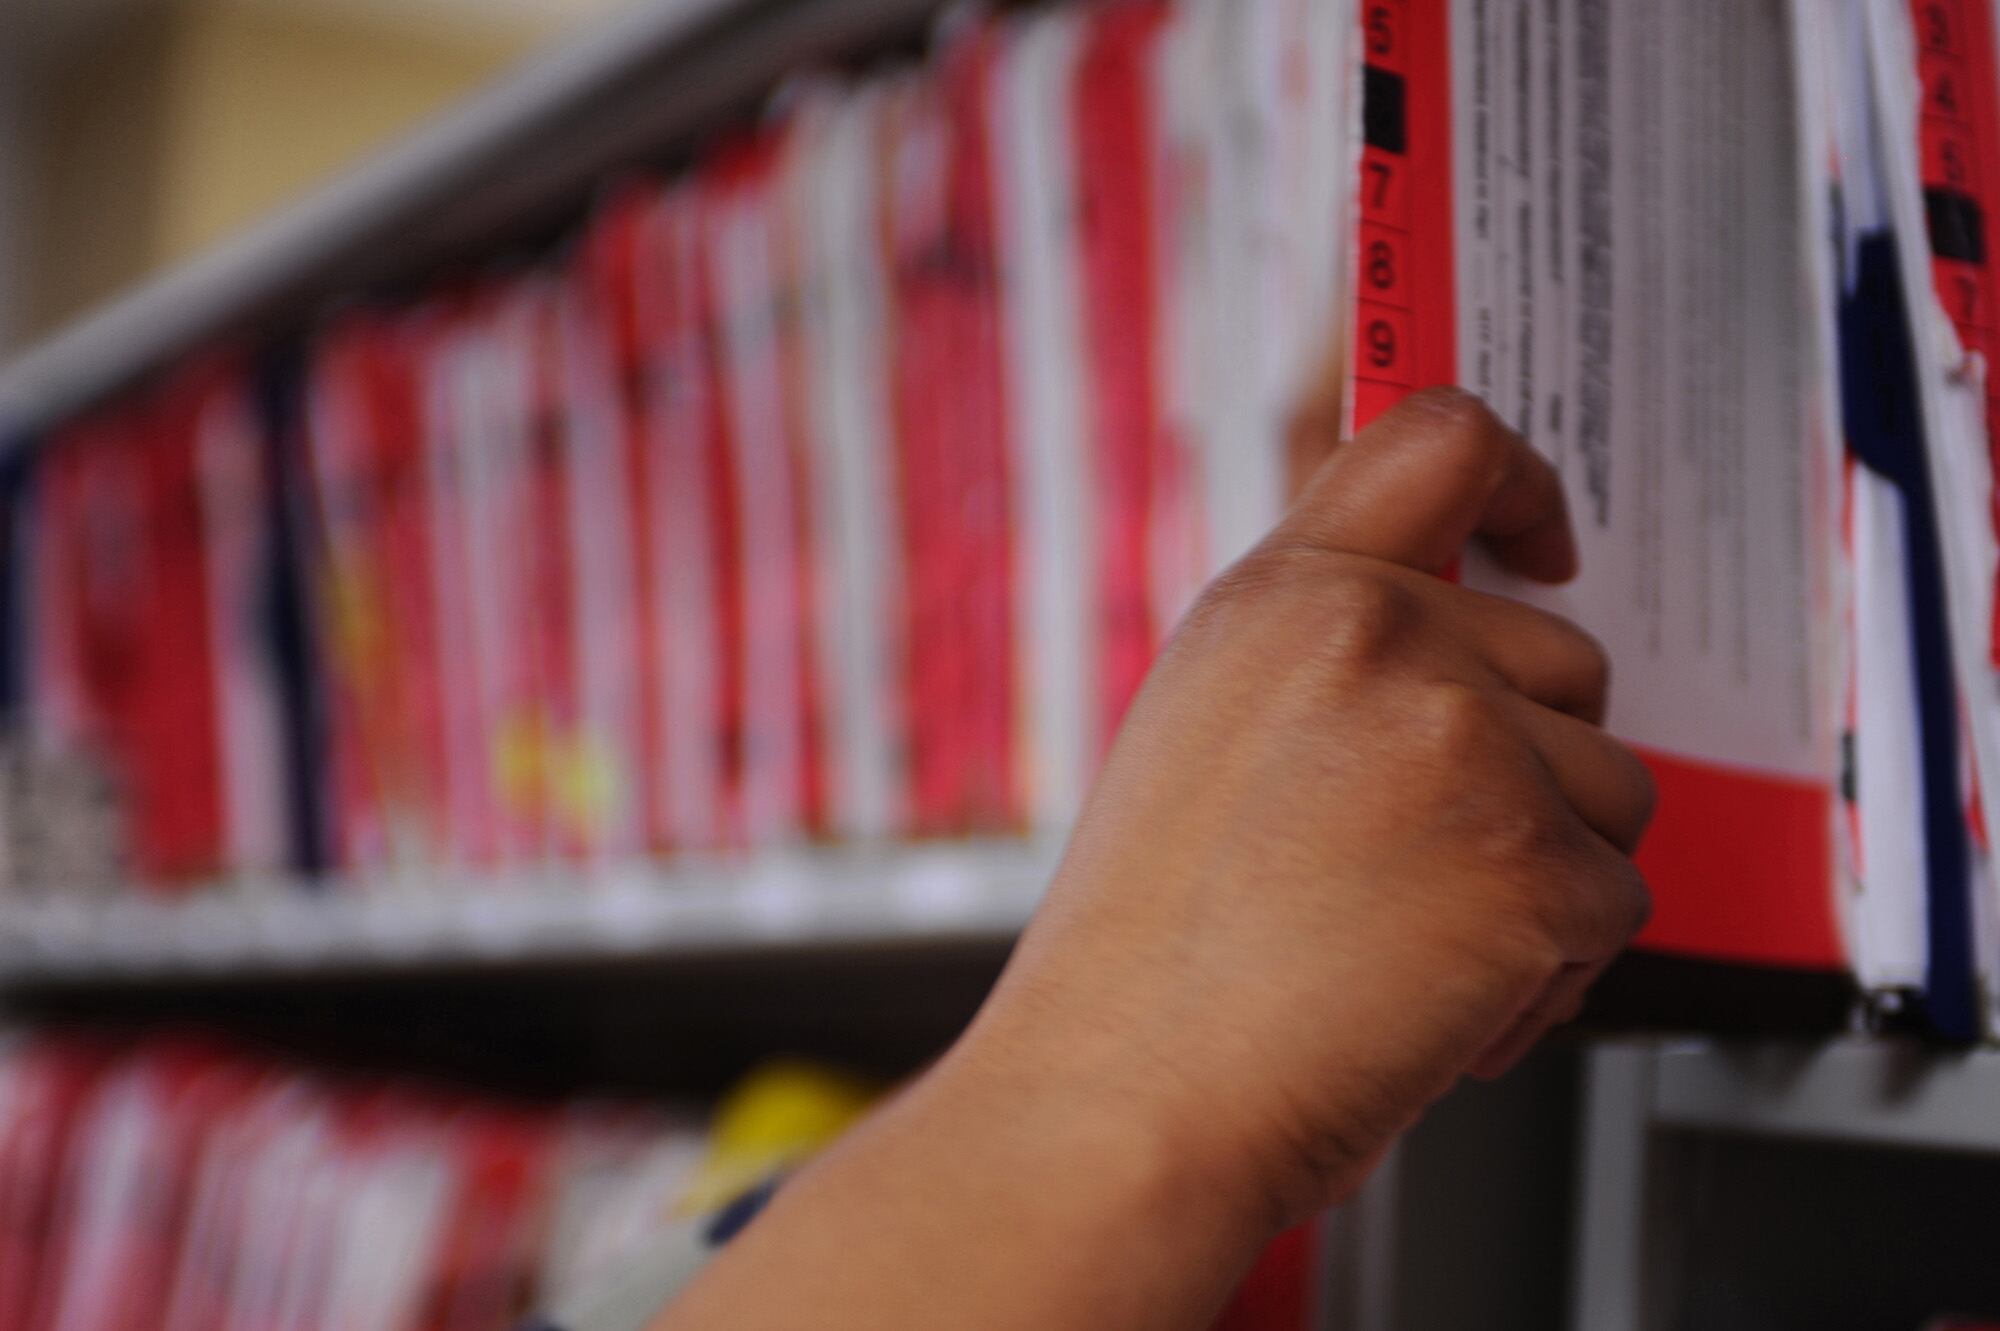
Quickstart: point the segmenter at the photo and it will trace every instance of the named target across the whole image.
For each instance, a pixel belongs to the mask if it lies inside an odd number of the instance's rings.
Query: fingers
[[[1513,694],[1510,698],[1519,725],[1547,766],[1564,798],[1591,830],[1623,855],[1634,853],[1654,810],[1655,790],[1649,772],[1631,750],[1591,723]]]
[[[1508,696],[1519,725],[1578,821],[1577,844],[1564,856],[1570,871],[1555,873],[1541,888],[1554,896],[1548,915],[1566,961],[1535,998],[1467,1069],[1475,1077],[1494,1079],[1511,1069],[1554,1028],[1574,1019],[1591,984],[1642,925],[1651,908],[1644,882],[1630,860],[1650,819],[1656,798],[1652,778],[1636,755],[1575,709],[1559,710],[1553,698],[1594,696],[1594,709],[1601,713],[1603,686],[1602,650],[1560,619],[1501,603],[1498,607],[1474,604],[1478,614],[1504,609],[1483,629],[1494,638],[1483,645],[1489,659],[1519,692]],[[1551,670],[1546,660],[1567,654],[1575,659],[1552,676],[1526,677],[1525,669]]]
[[[1509,1071],[1552,1030],[1573,1020],[1581,1009],[1586,993],[1603,971],[1605,963],[1577,963],[1565,964],[1536,999],[1469,1067],[1470,1074],[1481,1079],[1494,1079]]]
[[[1576,552],[1560,482],[1552,468],[1473,396],[1455,389],[1430,389],[1411,395],[1339,448],[1310,480],[1300,501],[1280,529],[1281,538],[1383,559],[1428,571],[1442,569],[1475,534],[1483,538],[1503,565],[1528,577],[1551,582],[1565,581],[1575,573]]]
[[[1650,900],[1643,881],[1629,860],[1599,840],[1579,850],[1572,872],[1558,875],[1544,887],[1559,897],[1551,916],[1560,922],[1557,940],[1566,958],[1527,1006],[1513,1016],[1465,1071],[1481,1079],[1497,1078],[1512,1068],[1553,1029],[1574,1020],[1582,1008],[1587,992],[1650,914]]]
[[[1597,726],[1604,720],[1609,680],[1609,657],[1596,639],[1564,618],[1510,599],[1454,588],[1447,597],[1448,612],[1478,654],[1511,688],[1540,704]]]
[[[1545,461],[1469,393],[1434,389],[1407,398],[1348,443],[1338,445],[1338,378],[1328,374],[1295,414],[1288,443],[1294,464],[1324,455],[1276,539],[1395,563],[1426,572],[1440,571],[1474,537],[1482,538],[1503,566],[1548,583],[1568,580],[1576,571],[1577,553],[1559,478]],[[1649,905],[1644,883],[1630,861],[1653,811],[1652,779],[1634,754],[1602,731],[1608,675],[1605,652],[1588,634],[1556,616],[1504,599],[1453,589],[1443,609],[1471,653],[1507,687],[1505,702],[1575,816],[1575,846],[1561,854],[1561,868],[1537,888],[1553,895],[1547,917],[1568,960],[1533,1002],[1513,1019],[1470,1069],[1476,1076],[1495,1077],[1511,1067],[1553,1027],[1574,1017],[1589,986],[1645,919]]]

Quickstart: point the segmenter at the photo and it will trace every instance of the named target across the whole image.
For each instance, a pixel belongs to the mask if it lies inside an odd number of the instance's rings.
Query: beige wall
[[[14,332],[28,336],[105,297],[145,273],[158,260],[151,222],[160,206],[157,170],[163,155],[166,94],[163,52],[172,32],[164,15],[146,15],[73,49],[60,67],[34,71],[33,119],[22,128],[29,165],[22,174],[25,317],[14,324]]]
[[[295,7],[192,0],[184,4],[138,8],[112,31],[75,47],[38,78],[28,230],[28,333],[44,332],[164,265],[198,251],[340,170],[487,80],[526,51],[529,35],[400,28]]]
[[[424,35],[263,8],[203,8],[183,25],[174,60],[174,109],[165,149],[158,247],[169,261],[204,246],[320,181],[478,86],[518,56],[518,46],[488,38]]]

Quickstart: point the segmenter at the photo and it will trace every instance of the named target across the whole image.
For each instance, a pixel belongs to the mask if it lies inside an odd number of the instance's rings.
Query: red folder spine
[[[744,687],[747,659],[743,565],[742,502],[732,460],[735,443],[723,403],[727,392],[720,327],[725,313],[708,266],[700,261],[700,230],[691,239],[693,258],[686,275],[700,363],[690,368],[704,379],[700,391],[706,405],[697,444],[703,455],[710,578],[716,626],[714,672],[714,768],[717,780],[712,836],[718,843],[736,845],[742,843],[745,740],[748,724]],[[713,183],[703,178],[697,185],[705,196]]]
[[[1367,104],[1360,176],[1355,337],[1351,351],[1355,426],[1364,425],[1415,386],[1455,381],[1451,127],[1453,98],[1449,53],[1453,0],[1386,0],[1361,6]],[[1839,968],[1845,963],[1833,907],[1829,793],[1823,785],[1647,752],[1645,756],[1659,786],[1658,811],[1639,855],[1639,865],[1655,889],[1655,914],[1637,942],[1643,947],[1725,961],[1803,968]]]
[[[445,796],[448,759],[430,542],[431,488],[422,447],[420,402],[410,331],[397,320],[356,314],[324,336],[312,370],[310,442],[320,564],[314,579],[331,688],[334,825],[340,862],[350,869],[370,869],[401,860],[431,861],[446,845]]]
[[[405,354],[411,359],[420,405],[422,470],[426,489],[427,549],[410,548],[432,583],[429,631],[434,643],[435,676],[440,682],[437,726],[450,856],[457,865],[489,869],[499,862],[500,814],[493,783],[491,694],[484,675],[496,665],[479,650],[469,531],[480,487],[462,452],[460,434],[480,430],[480,418],[466,413],[467,389],[458,333],[464,317],[461,300],[435,298],[411,317],[404,331]]]
[[[63,1230],[72,1151],[86,1102],[104,1069],[103,1050],[44,1039],[11,1058],[5,1076],[10,1084],[5,1111],[0,1114],[0,1326],[32,1331],[44,1324],[53,1287],[58,1283],[66,1255]]]
[[[1158,156],[1149,90],[1151,51],[1169,15],[1164,7],[1148,4],[1107,8],[1092,24],[1072,84],[1086,344],[1090,359],[1088,416],[1096,480],[1097,687],[1101,745],[1106,748],[1148,668],[1161,631],[1154,621],[1150,573],[1156,466],[1167,456],[1155,382],[1160,264],[1153,208],[1160,190],[1151,175]]]
[[[912,830],[922,836],[952,832],[958,799],[953,730],[963,647],[950,617],[951,601],[966,581],[952,537],[942,453],[949,428],[939,419],[944,395],[956,386],[948,356],[955,336],[949,315],[952,268],[960,259],[949,250],[943,178],[951,161],[940,91],[932,81],[901,89],[887,106],[883,197],[892,343],[890,409],[895,438],[907,623],[903,635],[902,732],[907,736]]]
[[[593,222],[579,264],[585,317],[594,327],[597,347],[609,358],[607,391],[624,504],[625,602],[612,649],[630,665],[631,681],[626,697],[633,732],[625,738],[635,839],[640,848],[656,853],[666,850],[670,840],[663,797],[666,775],[661,756],[663,725],[660,686],[658,543],[653,529],[656,487],[668,484],[647,429],[646,375],[636,294],[638,251],[650,197],[645,187],[630,187]]]
[[[663,192],[644,212],[635,234],[633,303],[641,369],[641,447],[653,469],[647,530],[655,649],[653,687],[660,718],[655,754],[654,819],[668,844],[684,848],[714,846],[723,838],[726,802],[736,747],[732,721],[736,650],[731,632],[734,532],[720,523],[729,511],[726,475],[716,475],[726,462],[700,253],[700,185],[696,183]]]
[[[151,571],[139,589],[141,653],[136,672],[130,767],[138,811],[134,837],[143,870],[156,878],[202,879],[219,872],[223,816],[216,702],[217,677],[206,571],[206,545],[197,471],[197,420],[181,402],[163,401],[150,421],[141,419],[125,444],[145,459],[147,496],[145,559]]]
[[[1988,455],[2000,475],[2000,363],[2000,311],[1991,260],[2000,241],[2000,218],[1995,215],[2000,179],[2000,86],[1996,86],[1994,22],[1989,0],[1909,0],[1917,43],[1920,84],[1920,171],[1929,216],[1933,286],[1965,349],[1986,354]],[[1989,627],[1989,656],[2000,667],[2000,598],[1996,602]],[[1991,520],[2000,531],[2000,479],[1989,501]]]
[[[1448,0],[1386,0],[1360,5],[1366,88],[1373,105],[1364,113],[1365,132],[1358,185],[1357,294],[1352,350],[1353,426],[1358,430],[1415,387],[1456,382],[1452,207],[1451,112]]]
[[[134,869],[155,890],[214,876],[225,867],[224,801],[216,654],[199,462],[200,385],[191,382],[164,398],[149,395],[117,404],[59,434],[49,445],[43,554],[52,561],[40,612],[51,635],[42,652],[43,734],[58,749],[80,751],[104,766],[120,791]]]
[[[832,570],[822,567],[820,539],[812,500],[818,486],[833,483],[819,468],[830,468],[825,440],[813,420],[807,338],[812,303],[825,300],[823,290],[808,289],[806,220],[796,212],[800,194],[792,175],[800,170],[798,141],[788,136],[770,186],[775,217],[776,306],[774,316],[787,480],[792,502],[788,599],[793,617],[791,652],[796,691],[791,719],[797,760],[794,797],[800,829],[815,836],[829,831],[831,760],[827,742],[825,672],[821,661],[822,623]],[[807,139],[808,148],[817,150],[818,140]]]
[[[798,286],[798,255],[784,189],[791,131],[779,126],[736,141],[709,166],[705,256],[718,310],[717,338],[738,506],[744,658],[743,805],[745,835],[754,843],[788,839],[820,827],[814,703],[813,597],[800,330],[803,302]]]
[[[526,1310],[539,1220],[535,1207],[549,1186],[551,1139],[545,1122],[529,1116],[471,1111],[450,1122],[446,1134],[454,1185],[422,1312],[414,1324],[418,1331],[485,1331],[510,1324]]]
[[[438,629],[439,600],[431,559],[434,506],[422,431],[423,425],[413,331],[406,320],[380,328],[369,362],[375,402],[372,477],[378,526],[372,535],[372,568],[384,616],[385,637],[374,644],[383,656],[374,668],[380,671],[386,691],[383,746],[402,843],[394,852],[426,865],[445,860],[451,840],[448,816],[448,763],[445,706],[447,683],[442,673]]]
[[[932,76],[904,91],[890,107],[886,203],[894,341],[891,403],[898,443],[909,611],[906,709],[917,827],[928,835],[1016,825],[1021,813],[1013,750],[1013,661],[1006,407],[997,283],[997,235],[987,133],[993,53],[991,34],[974,31],[946,52]]]
[[[566,433],[570,426],[562,368],[559,298],[555,282],[536,281],[523,298],[521,334],[532,376],[528,398],[530,493],[525,545],[530,557],[527,593],[521,607],[534,649],[534,816],[545,853],[567,860],[580,859],[589,849],[591,820],[587,745],[582,732],[581,676],[579,666],[581,624],[573,566],[578,536],[571,524],[571,455]]]
[[[1014,714],[1017,655],[1012,633],[1013,579],[1010,442],[1012,430],[1006,393],[994,169],[988,126],[994,97],[995,39],[989,30],[972,38],[946,69],[953,103],[952,231],[965,258],[963,376],[953,427],[966,452],[965,491],[959,510],[972,550],[972,583],[958,603],[966,615],[969,650],[965,709],[970,722],[966,824],[981,831],[1018,828],[1023,816],[1021,783],[1017,776]]]

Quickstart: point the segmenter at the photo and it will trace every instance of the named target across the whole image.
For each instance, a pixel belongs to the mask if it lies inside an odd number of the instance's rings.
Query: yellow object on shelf
[[[679,1205],[681,1214],[702,1214],[720,1207],[773,1174],[794,1166],[826,1146],[861,1117],[880,1095],[879,1088],[863,1080],[802,1061],[785,1060],[770,1063],[753,1072],[718,1104],[711,1127],[709,1148]]]

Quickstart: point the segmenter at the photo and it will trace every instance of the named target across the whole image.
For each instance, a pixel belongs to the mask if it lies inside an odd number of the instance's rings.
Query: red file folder
[[[1406,0],[1397,4],[1362,6],[1363,44],[1367,65],[1356,246],[1357,300],[1351,353],[1354,424],[1363,425],[1406,392],[1431,382],[1480,384],[1485,365],[1459,363],[1464,331],[1457,296],[1466,229],[1502,225],[1503,203],[1478,191],[1500,187],[1465,171],[1453,137],[1504,129],[1453,98],[1467,96],[1469,73],[1453,67],[1454,51],[1482,37],[1471,8],[1444,0]],[[1846,960],[1834,913],[1832,852],[1835,811],[1831,757],[1820,775],[1707,756],[1700,749],[1641,744],[1660,790],[1658,813],[1639,857],[1654,892],[1655,916],[1639,940],[1640,947],[1680,957],[1804,970],[1839,970]],[[1598,384],[1589,382],[1568,402],[1570,455],[1564,470],[1578,524],[1598,522],[1595,462],[1580,459],[1582,422]],[[1570,255],[1580,266],[1565,278],[1582,283],[1611,257],[1585,247]],[[1548,420],[1525,422],[1530,438],[1549,446]],[[1507,413],[1514,384],[1493,386],[1496,407]],[[1800,549],[1801,561],[1823,557],[1818,549]],[[1569,224],[1589,228],[1590,217],[1574,217]],[[1596,576],[1586,554],[1584,580]],[[1586,303],[1578,317],[1597,316]],[[1583,153],[1584,171],[1597,160]],[[1582,95],[1597,86],[1579,81]]]

